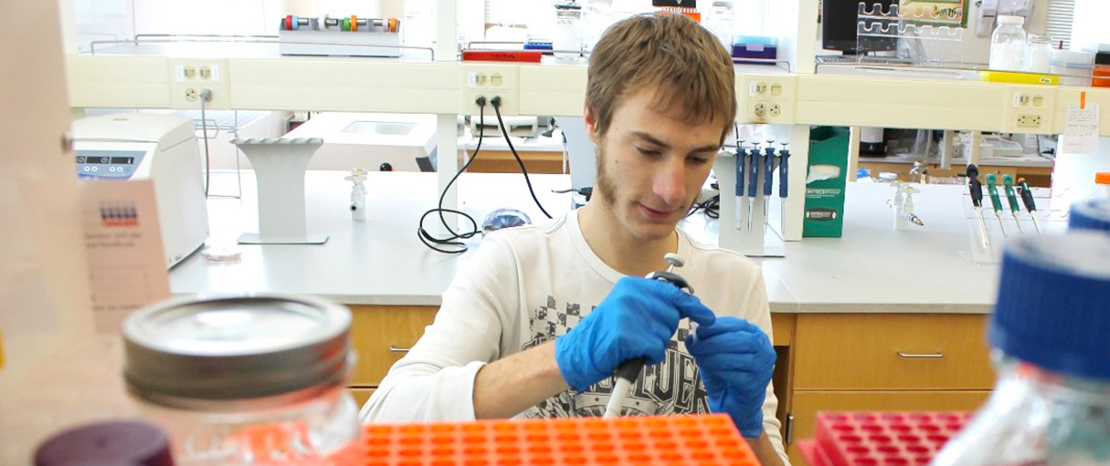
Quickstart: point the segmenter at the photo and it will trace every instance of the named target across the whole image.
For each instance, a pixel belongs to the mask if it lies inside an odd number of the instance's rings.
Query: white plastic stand
[[[985,195],[982,203],[983,225],[981,226],[978,214],[973,206],[970,194],[966,192],[962,197],[965,221],[968,230],[970,243],[968,251],[960,251],[961,256],[976,264],[995,264],[1001,261],[1004,245],[1008,239],[1038,235],[1038,231],[1030,214],[1023,208],[1015,217],[1009,208],[1006,199],[1002,198],[1004,208],[998,216],[993,209],[989,196]],[[1048,199],[1034,197],[1038,205],[1037,220],[1043,233],[1050,229],[1056,231],[1066,228],[1066,220],[1053,220],[1049,214]]]
[[[259,222],[259,233],[243,233],[237,241],[241,244],[323,244],[329,238],[325,234],[308,234],[306,226],[305,189],[304,176],[309,160],[323,143],[320,138],[300,139],[268,139],[236,139],[231,142],[244,152],[254,169],[257,181]]]
[[[714,170],[717,176],[721,194],[721,202],[719,224],[719,247],[736,251],[750,257],[785,257],[784,241],[774,228],[769,227],[762,185],[766,175],[762,157],[757,158],[758,174],[758,187],[756,197],[749,205],[749,198],[735,196],[737,157],[732,151],[722,151],[717,155]],[[752,222],[749,229],[749,214]],[[772,193],[778,193],[776,188]]]

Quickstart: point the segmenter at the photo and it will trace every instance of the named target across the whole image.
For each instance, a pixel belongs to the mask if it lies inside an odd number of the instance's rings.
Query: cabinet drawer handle
[[[910,359],[939,359],[944,357],[944,354],[940,352],[935,353],[925,354],[906,353],[899,351],[895,351],[899,357]]]
[[[388,349],[390,352],[399,353],[406,353],[410,351],[410,348],[401,348],[397,347],[392,344],[390,344]]]

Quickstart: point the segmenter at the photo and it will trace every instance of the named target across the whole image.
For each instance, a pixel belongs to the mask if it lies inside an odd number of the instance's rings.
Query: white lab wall
[[[1071,50],[1082,50],[1085,44],[1091,44],[1110,43],[1110,28],[1105,24],[1110,15],[1110,1],[1104,0],[1075,0],[1072,35],[1070,46]]]
[[[1085,200],[1093,194],[1097,186],[1094,180],[1095,173],[1104,172],[1110,172],[1110,138],[1100,138],[1097,150],[1093,153],[1077,154],[1062,152],[1057,154],[1052,179],[1052,211],[1057,212],[1062,212],[1075,203]],[[1062,147],[1067,136],[1063,135],[1061,139],[1061,144],[1057,147]]]
[[[135,34],[210,34],[233,35],[254,35],[275,34],[279,20],[284,15],[281,0],[201,0],[179,1],[153,0],[129,0],[133,7]]]

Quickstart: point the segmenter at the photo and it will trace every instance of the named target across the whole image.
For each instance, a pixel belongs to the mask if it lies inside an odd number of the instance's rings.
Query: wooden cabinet
[[[377,389],[369,388],[348,388],[349,393],[352,395],[359,409],[363,406],[373,393]]]
[[[814,435],[813,424],[818,411],[939,410],[971,411],[987,399],[995,381],[985,337],[988,316],[951,314],[799,314],[796,320],[791,358],[793,384],[789,399],[789,410],[792,419],[789,440],[811,439]],[[787,448],[793,465],[805,464],[794,445]]]
[[[822,314],[799,316],[796,332],[795,390],[819,389],[989,389],[994,385],[993,373],[989,361],[989,349],[985,342],[986,318],[982,315],[891,314],[860,314],[850,315]]]
[[[814,439],[816,414],[820,411],[973,411],[985,402],[991,392],[984,390],[954,391],[801,391],[795,392],[793,400],[793,439]],[[792,464],[796,466],[806,465],[795,445],[789,445],[788,450]]]
[[[364,306],[355,305],[349,306],[352,312],[351,340],[358,357],[350,385],[357,387],[376,387],[392,365],[403,356],[422,335],[426,326],[432,323],[439,306]]]
[[[467,170],[472,173],[520,173],[519,164],[511,152],[506,150],[496,151],[483,149]],[[518,150],[518,154],[525,165],[529,174],[564,174],[563,152],[533,151],[522,151]],[[467,162],[460,158],[460,167]]]

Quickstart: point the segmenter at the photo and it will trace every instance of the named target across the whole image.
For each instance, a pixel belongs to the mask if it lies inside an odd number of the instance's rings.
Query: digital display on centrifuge
[[[99,164],[132,165],[146,152],[141,151],[119,150],[77,150],[76,161],[79,164]]]
[[[103,157],[95,156],[91,157],[85,156],[77,156],[77,163],[82,164],[130,164],[134,163],[135,157]]]

